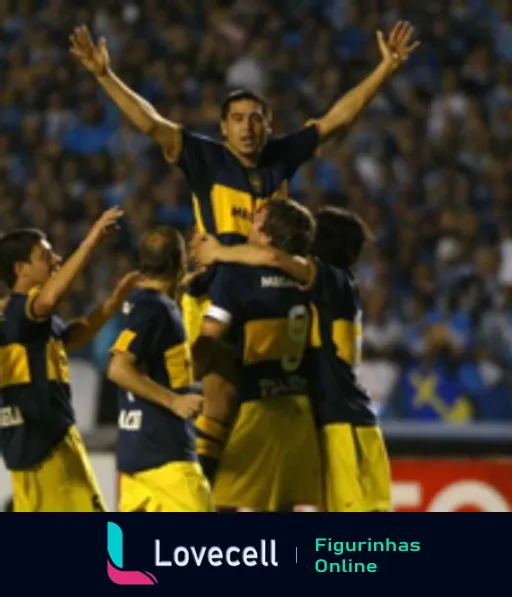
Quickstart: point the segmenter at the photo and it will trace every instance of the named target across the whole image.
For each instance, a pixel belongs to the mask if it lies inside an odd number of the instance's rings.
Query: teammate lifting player
[[[236,263],[257,266],[265,265],[279,268],[304,285],[306,300],[311,301],[312,316],[308,376],[311,394],[315,405],[321,440],[326,509],[331,512],[356,511],[389,511],[391,507],[391,476],[387,452],[370,397],[358,381],[357,370],[362,358],[362,307],[356,280],[352,271],[370,234],[364,222],[354,213],[335,207],[325,207],[316,214],[316,237],[312,247],[313,260],[306,260],[298,254],[292,255],[272,247],[270,243],[251,243],[229,247],[223,246],[212,236],[197,235],[192,245],[195,260],[204,267],[218,263]],[[264,222],[268,215],[263,208],[257,219]]]

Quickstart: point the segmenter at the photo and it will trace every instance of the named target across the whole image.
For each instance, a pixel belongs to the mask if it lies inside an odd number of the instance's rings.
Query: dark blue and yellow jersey
[[[312,157],[318,145],[319,137],[316,126],[312,124],[294,133],[284,136],[270,139],[263,148],[257,165],[252,168],[244,167],[226,145],[206,137],[183,130],[181,137],[181,150],[177,164],[185,174],[193,195],[193,202],[196,224],[200,232],[207,232],[216,236],[225,244],[235,244],[243,241],[250,235],[253,213],[267,200],[281,195],[283,184],[291,178],[302,164]]]
[[[135,289],[125,305],[126,320],[124,327],[111,351],[132,354],[136,367],[154,381],[177,393],[188,393],[194,390],[191,357],[178,306],[167,296],[152,289]],[[119,433],[117,445],[117,456],[118,470],[127,473],[152,469],[173,461],[196,461],[194,424],[180,418],[165,408],[120,389],[118,396],[118,419]]]
[[[232,264],[218,265],[210,290],[211,306],[207,311],[206,316],[231,325],[227,337],[234,345],[237,364],[241,368],[238,387],[241,402],[266,398],[294,395],[307,395],[307,375],[304,356],[308,343],[310,324],[310,313],[308,296],[298,288],[297,283],[277,270],[264,267],[258,268]]]
[[[357,368],[362,358],[362,317],[361,300],[355,279],[349,270],[340,269],[323,263],[317,260],[317,275],[314,285],[309,292],[312,304],[311,351],[307,358],[310,367],[311,390],[318,409],[318,418],[321,425],[332,423],[347,422],[356,425],[375,425],[376,419],[370,397],[359,384],[357,378]]]
[[[31,304],[39,290],[35,289],[27,294],[13,293],[0,316],[0,440],[1,450],[7,468],[11,470],[27,470],[41,463],[64,438],[69,428],[76,420],[71,402],[70,371],[65,347],[66,327],[57,315],[44,320],[34,320],[31,314]]]
[[[287,196],[286,183],[303,163],[312,157],[319,143],[319,137],[316,125],[311,124],[297,132],[284,136],[270,139],[264,147],[256,167],[250,168],[244,166],[227,146],[210,138],[182,130],[180,156],[177,164],[186,175],[192,194],[196,226],[200,232],[207,232],[215,236],[224,244],[235,244],[245,242],[251,231],[253,215],[267,200]],[[189,289],[190,295],[197,296],[206,294],[213,274],[211,269],[192,283]]]

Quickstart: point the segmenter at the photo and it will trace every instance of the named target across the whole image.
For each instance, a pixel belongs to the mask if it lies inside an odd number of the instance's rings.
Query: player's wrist
[[[96,78],[100,83],[107,80],[111,78],[113,73],[110,67],[111,66],[105,66],[99,71],[94,74]]]

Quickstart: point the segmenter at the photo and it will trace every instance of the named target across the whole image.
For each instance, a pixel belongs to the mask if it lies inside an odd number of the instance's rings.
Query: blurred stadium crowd
[[[193,222],[189,191],[178,169],[170,168],[152,142],[128,126],[91,77],[68,56],[68,35],[76,24],[87,23],[95,34],[107,37],[115,72],[168,117],[207,134],[218,135],[219,103],[227,89],[246,86],[265,95],[273,105],[276,134],[292,129],[326,110],[340,94],[358,82],[378,61],[374,33],[400,18],[414,23],[423,44],[344,139],[334,139],[311,164],[304,166],[291,183],[291,195],[313,208],[326,202],[349,206],[366,218],[376,237],[364,256],[359,272],[366,307],[362,379],[381,406],[383,418],[456,421],[512,419],[512,2],[484,0],[385,0],[325,0],[239,1],[190,0],[88,1],[66,6],[63,0],[0,2],[0,231],[26,224],[46,230],[58,252],[66,257],[104,207],[120,203],[127,212],[122,233],[98,255],[60,311],[68,319],[108,292],[115,280],[132,267],[137,237],[155,223],[167,223],[189,232]],[[84,354],[102,371],[120,322],[113,319]]]

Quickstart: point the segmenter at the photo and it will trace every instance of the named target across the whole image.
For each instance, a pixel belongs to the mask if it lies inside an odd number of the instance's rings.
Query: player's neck
[[[152,278],[143,278],[137,285],[138,288],[154,290],[168,296],[173,296],[175,287],[176,285],[174,280],[168,280]]]
[[[226,148],[232,153],[243,166],[248,168],[252,168],[257,166],[259,157],[259,153],[252,156],[243,155],[238,152],[226,141],[225,144]]]

